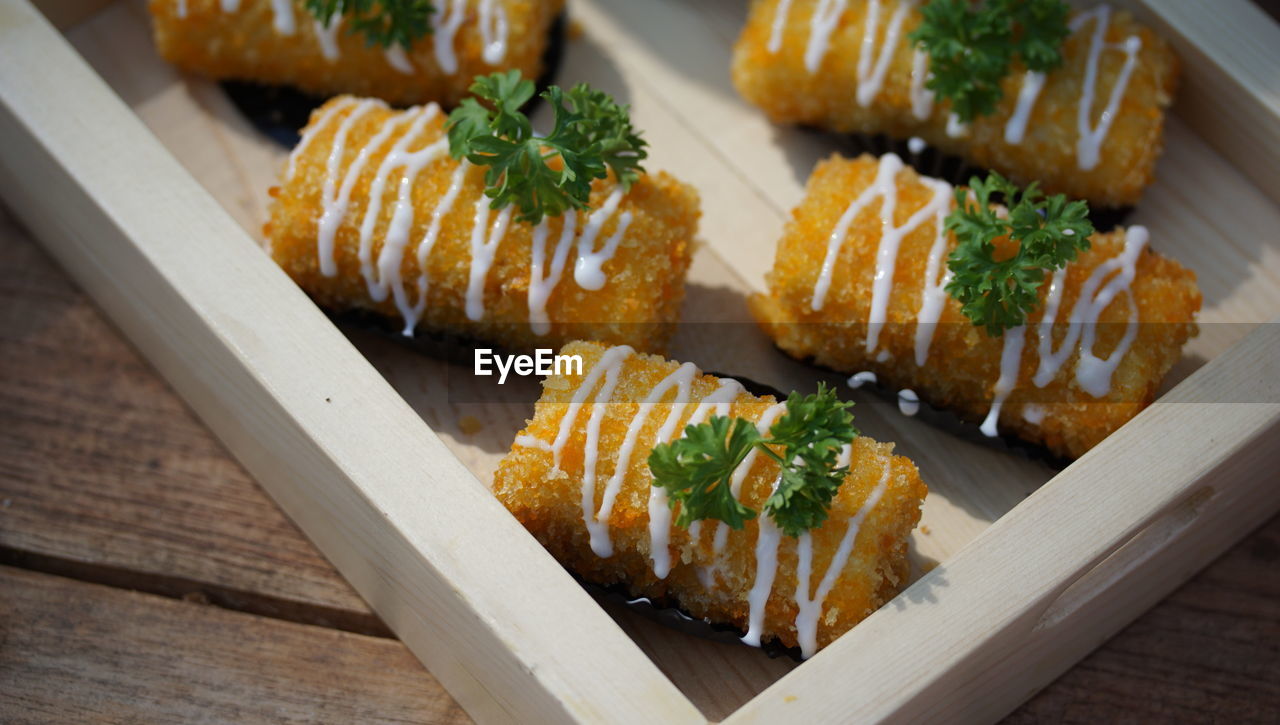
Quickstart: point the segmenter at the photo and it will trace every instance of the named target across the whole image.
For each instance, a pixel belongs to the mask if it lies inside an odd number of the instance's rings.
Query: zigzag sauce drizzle
[[[600,429],[612,401],[624,364],[635,352],[629,347],[621,346],[608,349],[584,377],[571,398],[552,444],[525,433],[516,437],[515,445],[549,452],[556,471],[583,404],[593,403],[585,434],[581,493],[582,515],[594,554],[605,558],[614,554],[608,523],[616,498],[630,470],[641,430],[655,409],[665,404],[671,406],[653,444],[671,441],[689,403],[693,383],[700,371],[690,363],[683,363],[653,386],[630,419],[610,477],[605,483],[598,509],[595,496],[600,447]],[[807,533],[797,540],[796,630],[805,658],[816,650],[816,634],[822,606],[851,557],[861,525],[886,492],[892,465],[886,461],[880,482],[849,521],[845,532],[812,597],[808,595],[812,576],[812,541]],[[769,516],[758,516],[755,552],[756,568],[753,584],[748,594],[748,630],[742,641],[759,647],[763,628],[766,602],[772,594],[777,573],[777,552],[783,536]],[[656,577],[666,578],[671,566],[669,547],[671,517],[664,489],[651,486],[648,506],[651,559]],[[728,415],[733,401],[745,391],[737,381],[722,378],[718,387],[697,404],[685,425],[703,423],[709,415]],[[711,563],[698,568],[699,579],[708,590],[717,586],[715,571],[728,539],[729,526],[718,522]],[[736,499],[759,454],[754,448],[731,474],[730,487]],[[764,410],[755,427],[764,435],[787,407],[779,402]],[[849,466],[853,447],[845,445],[836,464]],[[697,540],[701,534],[701,521],[689,527],[690,538]],[[675,396],[668,404],[663,402],[674,389]]]
[[[450,76],[457,73],[459,67],[456,54],[457,35],[467,15],[467,0],[442,0],[444,6],[431,13],[433,45],[436,62],[440,69]],[[509,35],[509,23],[505,7],[499,0],[479,0],[476,14],[482,45],[481,57],[486,64],[496,67],[506,59]],[[343,20],[341,13],[336,13],[327,25],[313,18],[313,31],[322,56],[332,64],[341,57],[336,35]],[[274,29],[279,35],[287,37],[295,34],[297,27],[292,0],[270,0]],[[402,45],[396,44],[384,49],[384,55],[389,66],[403,74],[414,74],[416,70]],[[242,0],[218,0],[222,13],[235,13],[239,11]],[[189,15],[188,0],[175,0],[176,16],[185,20]]]
[[[834,586],[839,575],[848,563],[862,523],[886,491],[891,473],[891,465],[886,463],[880,480],[855,515],[848,520],[847,528],[812,598],[808,595],[812,569],[813,549],[811,535],[807,532],[799,537],[797,546],[798,562],[797,586],[795,596],[798,609],[796,620],[797,638],[804,658],[810,657],[817,650],[816,635],[823,602]],[[850,449],[847,445],[841,455],[841,462],[837,465],[849,465]]]
[[[915,362],[924,368],[946,297],[945,288],[952,276],[945,266],[948,239],[943,222],[951,207],[951,187],[944,182],[923,176],[918,180],[932,189],[934,195],[901,226],[894,225],[897,200],[896,176],[905,166],[894,153],[881,156],[874,180],[851,201],[829,235],[827,251],[812,292],[810,308],[815,311],[823,310],[839,259],[839,254],[858,215],[876,200],[880,200],[880,237],[877,247],[865,350],[869,357],[877,350],[880,332],[886,322],[899,248],[905,236],[932,216],[936,234],[926,264],[916,328]],[[1126,330],[1112,354],[1105,361],[1094,354],[1097,325],[1103,311],[1121,293],[1128,292],[1136,274],[1136,264],[1150,236],[1144,226],[1128,227],[1122,253],[1098,265],[1082,287],[1079,300],[1072,311],[1067,332],[1058,348],[1054,348],[1051,334],[1063,293],[1067,269],[1057,270],[1051,280],[1042,318],[1037,327],[1039,335],[1039,368],[1032,381],[1039,387],[1045,387],[1074,353],[1080,352],[1074,375],[1080,388],[1094,397],[1103,397],[1110,392],[1113,374],[1137,335],[1136,308],[1132,308]],[[998,379],[994,386],[991,407],[980,429],[988,436],[995,436],[1003,403],[1017,386],[1027,327],[1021,326],[1005,331]]]
[[[1078,14],[1069,21],[1071,33],[1079,32],[1091,21],[1093,26],[1077,110],[1077,163],[1080,170],[1090,171],[1098,165],[1102,146],[1114,121],[1143,44],[1139,35],[1129,35],[1120,43],[1106,43],[1112,9],[1104,4]],[[880,93],[895,52],[902,42],[911,43],[902,32],[903,24],[917,0],[901,0],[885,24],[882,41],[877,44],[880,29],[881,0],[868,0],[858,58],[855,97],[860,106],[868,107]],[[810,17],[808,37],[804,54],[804,66],[812,75],[820,69],[840,20],[848,5],[847,0],[819,0]],[[1005,123],[1003,139],[1011,145],[1019,145],[1024,141],[1029,120],[1046,82],[1046,74],[1025,70],[1015,108]],[[916,119],[925,121],[933,114],[934,94],[925,87],[929,77],[927,52],[913,47],[910,93],[911,111]],[[1102,52],[1108,50],[1119,50],[1126,55],[1096,126],[1092,120]],[[772,55],[780,52],[793,0],[781,0],[776,7],[766,48]],[[968,127],[953,114],[948,117],[945,133],[951,137],[965,135]]]
[[[358,258],[371,300],[381,302],[391,294],[404,322],[403,334],[411,336],[426,307],[430,283],[428,261],[441,233],[444,219],[453,209],[473,166],[465,160],[458,162],[451,175],[449,187],[433,207],[426,232],[418,242],[415,254],[419,270],[416,300],[411,301],[400,271],[415,223],[414,187],[421,172],[436,163],[450,163],[447,137],[428,142],[430,124],[442,114],[436,103],[389,115],[363,145],[345,170],[342,166],[352,131],[370,111],[388,109],[382,101],[346,99],[329,107],[304,131],[301,141],[290,156],[284,180],[294,177],[297,160],[310,148],[318,134],[337,123],[326,158],[321,197],[322,212],[317,231],[317,254],[322,275],[336,276],[335,237],[348,215],[352,194],[370,162],[391,142],[370,182],[368,204],[360,221]],[[579,233],[577,212],[570,210],[561,217],[561,233],[548,266],[546,243],[551,220],[547,217],[533,229],[528,303],[530,323],[535,334],[544,335],[551,329],[545,305],[560,282],[570,251],[577,244],[574,281],[585,290],[603,289],[608,279],[602,267],[616,255],[632,220],[631,211],[618,211],[625,192],[616,185],[598,208],[588,213]],[[492,213],[488,197],[480,195],[475,199],[469,242],[471,263],[469,270],[465,313],[473,322],[485,318],[485,284],[499,246],[512,222],[513,206]],[[396,200],[375,262],[373,252],[387,184],[395,184]],[[609,221],[617,218],[615,229],[599,247],[595,243]]]

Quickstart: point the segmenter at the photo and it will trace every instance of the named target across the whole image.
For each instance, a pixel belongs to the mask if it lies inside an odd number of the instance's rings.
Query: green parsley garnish
[[[610,169],[624,189],[629,188],[643,170],[639,163],[647,156],[646,143],[631,125],[628,106],[617,104],[610,95],[581,83],[566,92],[554,85],[541,94],[555,112],[552,131],[546,136],[535,135],[529,118],[519,110],[535,95],[534,82],[522,78],[518,70],[477,77],[469,91],[489,104],[484,105],[474,97],[465,99],[449,116],[448,131],[451,153],[456,158],[466,157],[471,163],[486,166],[486,195],[493,199],[491,206],[496,209],[515,202],[521,212],[517,218],[535,225],[545,216],[558,216],[569,208],[586,209],[593,179],[606,178]],[[559,158],[559,168],[554,168],[547,162]]]
[[[992,112],[1003,95],[1002,82],[1016,56],[1028,70],[1049,72],[1062,63],[1061,45],[1070,32],[1067,24],[1069,8],[1063,0],[987,0],[978,4],[967,0],[932,0],[920,10],[924,19],[908,36],[929,54],[931,77],[925,85],[940,97],[950,99],[952,111],[964,122]]]
[[[687,426],[684,437],[670,443],[657,445],[648,459],[654,486],[667,488],[670,506],[681,505],[676,524],[685,528],[698,519],[718,519],[738,530],[758,513],[735,499],[729,482],[735,469],[754,447],[781,464],[781,477],[777,487],[762,508],[785,534],[795,537],[825,522],[830,504],[848,470],[836,465],[840,449],[859,435],[848,410],[854,403],[840,401],[833,390],[820,383],[817,394],[801,396],[793,392],[786,401],[786,411],[769,429],[769,438],[763,438],[754,424],[743,418],[712,417],[708,422]]]
[[[367,45],[389,47],[398,45],[408,49],[415,41],[433,32],[429,17],[436,10],[429,0],[305,0],[304,6],[322,25],[329,26],[334,20],[334,16],[344,16],[348,24],[348,32],[364,35]]]
[[[1094,229],[1087,217],[1088,207],[1084,201],[1069,201],[1061,194],[1045,198],[1035,183],[1023,190],[993,171],[985,181],[972,177],[969,189],[956,188],[957,207],[946,217],[946,228],[955,233],[958,243],[947,261],[953,276],[945,290],[962,304],[962,312],[976,325],[985,327],[990,336],[1001,336],[1006,329],[1024,324],[1026,317],[1039,303],[1038,291],[1048,271],[1059,269],[1077,258],[1079,252],[1088,249]],[[1018,243],[1018,250],[1013,256],[996,261],[993,241],[1001,236]],[[1002,193],[1008,213],[1003,217],[991,201],[991,194]]]

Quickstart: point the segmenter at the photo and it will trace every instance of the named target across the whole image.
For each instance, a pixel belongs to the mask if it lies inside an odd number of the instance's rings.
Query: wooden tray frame
[[[706,722],[704,716],[506,512],[406,403],[178,163],[28,0],[0,0],[0,191],[8,204],[401,638],[476,720]],[[1264,323],[1043,487],[864,623],[744,705],[727,722],[790,720],[986,719],[1013,708],[1280,508],[1280,325]],[[1190,124],[1266,190],[1280,189],[1280,99],[1265,89],[1280,73],[1268,50],[1280,47],[1280,30],[1245,0],[1206,4],[1145,1],[1134,8],[1175,42],[1189,66],[1186,94],[1196,101]],[[47,2],[52,17],[98,4]]]

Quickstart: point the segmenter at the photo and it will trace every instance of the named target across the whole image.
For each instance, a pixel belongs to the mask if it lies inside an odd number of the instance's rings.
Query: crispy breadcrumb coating
[[[776,122],[816,126],[842,132],[884,133],[901,141],[916,135],[944,152],[964,157],[976,166],[996,170],[1024,185],[1037,180],[1051,193],[1064,193],[1105,207],[1133,205],[1153,179],[1155,163],[1162,146],[1164,114],[1172,101],[1179,71],[1178,60],[1166,42],[1125,12],[1112,13],[1105,38],[1108,50],[1101,54],[1090,123],[1096,126],[1124,65],[1124,54],[1116,50],[1132,35],[1142,42],[1135,65],[1101,148],[1099,164],[1085,171],[1077,164],[1078,116],[1094,26],[1091,21],[1064,41],[1062,66],[1050,73],[1029,117],[1021,144],[1006,141],[1006,126],[1014,114],[1025,74],[1019,65],[1003,80],[1003,97],[993,114],[975,119],[963,135],[948,134],[949,103],[935,103],[923,120],[913,110],[912,88],[914,52],[906,35],[921,22],[918,6],[908,11],[889,61],[881,90],[864,106],[857,97],[859,60],[870,3],[866,0],[851,0],[840,17],[820,66],[811,74],[804,63],[816,0],[796,0],[790,5],[776,54],[768,46],[780,0],[755,0],[734,52],[732,75],[739,92]],[[902,0],[881,0],[879,12],[876,52]]]
[[[452,108],[463,97],[475,76],[499,70],[519,69],[527,79],[540,77],[550,26],[563,9],[563,0],[496,0],[504,12],[507,26],[505,56],[494,66],[484,60],[484,39],[480,28],[479,3],[470,2],[452,44],[457,65],[453,73],[441,68],[434,51],[435,37],[429,34],[404,51],[413,72],[398,69],[380,46],[369,46],[361,35],[348,33],[342,25],[332,35],[337,53],[331,58],[324,53],[319,25],[299,1],[293,3],[294,32],[284,35],[276,29],[271,0],[241,0],[236,10],[223,11],[222,0],[149,0],[156,43],[162,58],[186,70],[217,79],[232,79],[293,86],[321,97],[345,93],[381,98],[398,106],[435,101]],[[436,11],[443,12],[442,3],[436,2]]]
[[[925,272],[937,227],[929,221],[905,236],[897,255],[885,321],[877,350],[888,351],[884,359],[865,350],[877,251],[882,238],[879,201],[870,204],[854,219],[835,265],[830,291],[820,311],[812,310],[813,292],[834,226],[854,198],[874,181],[878,160],[866,155],[852,160],[834,156],[818,164],[778,246],[775,263],[767,278],[768,293],[754,295],[750,302],[755,317],[780,348],[795,357],[848,373],[871,371],[891,389],[910,388],[931,405],[956,411],[962,418],[978,423],[988,414],[999,374],[1004,341],[971,324],[954,299],[947,294],[924,367],[915,364],[917,315],[921,307]],[[1179,358],[1183,344],[1196,333],[1195,317],[1202,300],[1193,272],[1147,247],[1136,260],[1136,275],[1129,292],[1118,295],[1098,318],[1096,355],[1107,359],[1125,332],[1133,301],[1138,308],[1136,339],[1115,370],[1109,394],[1096,399],[1081,389],[1075,376],[1079,346],[1045,388],[1031,384],[1039,364],[1037,324],[1043,316],[1049,283],[1040,286],[1041,307],[1029,317],[1017,384],[1003,407],[999,430],[1045,446],[1059,455],[1079,457],[1152,401],[1162,378]],[[1066,321],[1080,296],[1082,285],[1100,264],[1118,256],[1125,244],[1125,230],[1094,234],[1091,249],[1070,264],[1053,336],[1056,343],[1066,334]],[[898,173],[895,224],[902,224],[935,193],[908,167]],[[948,250],[955,246],[954,235],[948,235]]]
[[[720,556],[713,553],[718,521],[701,521],[696,536],[674,525],[670,527],[671,571],[662,580],[654,574],[649,525],[650,474],[646,461],[672,405],[684,404],[679,431],[699,404],[722,383],[708,374],[695,377],[687,400],[670,393],[645,419],[608,520],[613,555],[604,558],[593,552],[584,520],[582,493],[588,422],[595,405],[606,405],[599,431],[594,500],[598,509],[609,479],[616,470],[628,427],[648,392],[680,364],[653,356],[635,354],[624,358],[610,403],[587,403],[577,414],[556,468],[551,448],[574,393],[607,349],[595,343],[571,343],[560,354],[583,356],[583,374],[549,376],[533,417],[495,473],[494,490],[499,499],[560,562],[586,580],[603,585],[620,585],[633,595],[673,602],[694,616],[747,629],[749,610],[747,595],[757,575],[756,545],[760,524],[751,519],[742,530],[730,531]],[[893,445],[859,437],[852,443],[850,471],[833,502],[827,522],[811,532],[813,550],[811,589],[815,591],[849,526],[871,494],[883,485],[882,493],[857,530],[852,553],[821,608],[817,626],[817,646],[825,646],[897,594],[908,582],[907,542],[927,490],[911,460],[893,454]],[[763,638],[797,646],[797,539],[781,536],[777,574],[764,609]],[[758,512],[769,494],[779,467],[765,456],[758,456],[741,488],[741,499]],[[739,392],[728,414],[756,421],[776,400]],[[701,577],[710,577],[714,583],[708,587]]]
[[[483,318],[477,322],[466,316],[476,210],[484,188],[484,168],[470,167],[447,213],[442,215],[437,237],[426,259],[429,285],[420,327],[513,348],[556,347],[573,338],[599,339],[653,351],[663,350],[678,318],[700,212],[697,192],[664,173],[641,175],[600,229],[592,248],[602,250],[626,213],[630,220],[614,256],[602,265],[607,280],[600,290],[585,289],[574,280],[575,245],[545,305],[551,328],[546,335],[537,335],[529,324],[533,226],[512,220],[494,253],[493,264],[483,279]],[[281,187],[273,189],[270,218],[263,231],[272,258],[321,305],[334,310],[364,310],[383,315],[399,326],[402,316],[393,294],[377,302],[370,295],[359,257],[361,230],[378,169],[396,142],[410,131],[409,115],[377,104],[351,124],[338,166],[344,175],[366,145],[371,150],[349,193],[350,203],[334,234],[335,275],[325,276],[319,267],[318,239],[328,161],[343,122],[354,112],[355,99],[340,96],[316,111],[306,133],[312,136],[295,151],[291,177],[287,168]],[[420,271],[417,250],[430,228],[433,213],[446,196],[459,163],[445,154],[424,166],[412,180],[412,222],[403,239],[408,242],[398,272],[410,305],[417,303]],[[369,260],[379,260],[396,206],[403,166],[387,173],[380,208],[371,230]],[[403,151],[410,154],[442,140],[445,115],[438,112]],[[543,276],[548,276],[564,221],[549,218]],[[616,186],[612,180],[597,180],[591,198],[591,210],[598,210]],[[400,124],[378,145],[369,143],[387,123]],[[579,231],[585,228],[584,213],[575,217]],[[499,213],[492,211],[487,224],[493,225]]]

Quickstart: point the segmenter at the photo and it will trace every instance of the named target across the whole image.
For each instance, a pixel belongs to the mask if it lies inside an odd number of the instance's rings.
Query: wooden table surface
[[[109,323],[0,206],[0,722],[358,722],[451,723],[469,719]],[[1280,722],[1280,523],[1279,516],[1248,535],[1225,555],[1010,715],[1008,722]],[[1275,16],[1280,0],[1259,3]]]

